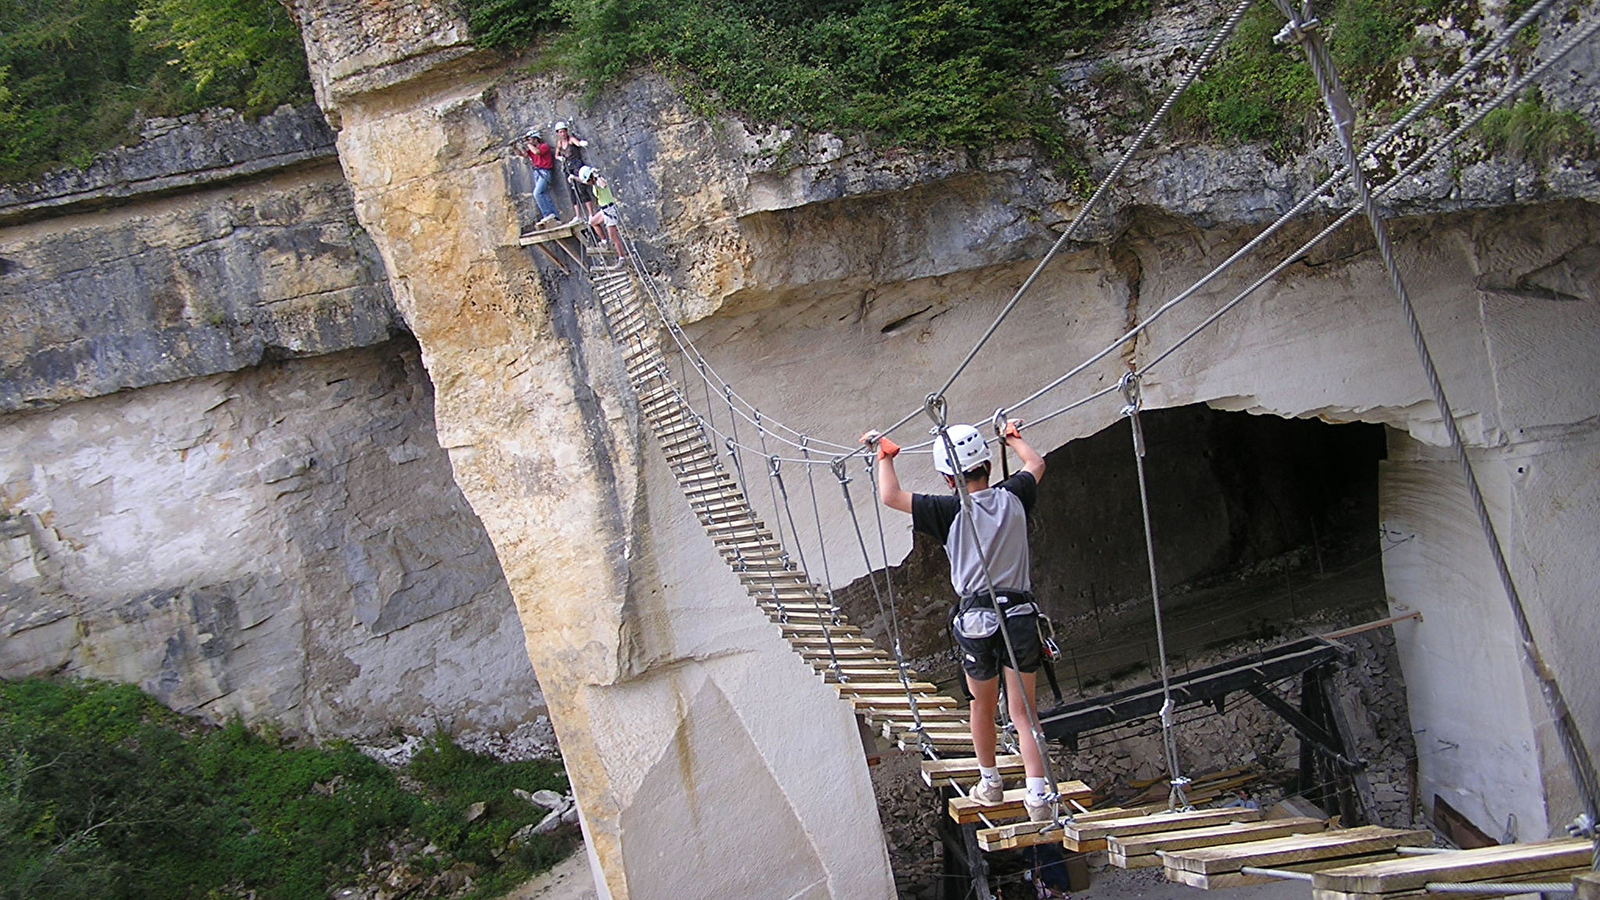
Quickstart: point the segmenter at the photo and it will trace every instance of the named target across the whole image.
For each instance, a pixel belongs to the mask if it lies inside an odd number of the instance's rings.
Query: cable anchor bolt
[[[1123,375],[1119,383],[1119,388],[1126,403],[1121,411],[1121,416],[1132,416],[1140,411],[1142,404],[1141,378],[1137,372],[1129,371]]]
[[[1595,838],[1597,835],[1595,822],[1585,813],[1578,815],[1566,828],[1569,835],[1575,838]]]
[[[1316,18],[1301,20],[1296,17],[1290,19],[1274,36],[1273,40],[1276,45],[1285,46],[1292,42],[1302,43],[1309,39],[1310,35],[1321,27],[1320,19]]]

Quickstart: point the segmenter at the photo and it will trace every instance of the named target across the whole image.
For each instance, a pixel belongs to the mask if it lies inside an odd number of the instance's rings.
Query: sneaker
[[[569,227],[578,225],[583,222],[583,216],[574,216],[571,220],[567,221],[563,227]]]
[[[559,223],[559,217],[554,215],[546,215],[538,221],[535,228],[544,228]]]
[[[1040,799],[1036,801],[1032,796],[1025,796],[1023,802],[1030,821],[1035,822],[1049,822],[1053,820],[1053,805],[1048,799]]]
[[[981,777],[976,784],[971,788],[968,795],[973,800],[984,805],[997,805],[1003,802],[1004,788],[1002,783],[996,782],[989,782]]]

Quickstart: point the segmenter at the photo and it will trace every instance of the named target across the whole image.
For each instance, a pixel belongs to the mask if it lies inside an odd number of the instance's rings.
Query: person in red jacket
[[[544,141],[538,129],[529,129],[523,137],[522,150],[533,166],[534,182],[533,194],[542,217],[535,227],[542,228],[559,222],[558,210],[551,196],[550,185],[553,177],[555,161],[554,152],[550,145]]]

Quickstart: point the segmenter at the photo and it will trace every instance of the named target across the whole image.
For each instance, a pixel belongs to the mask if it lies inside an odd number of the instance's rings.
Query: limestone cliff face
[[[239,715],[325,735],[368,735],[400,725],[423,731],[440,721],[460,730],[512,727],[543,709],[503,577],[482,529],[453,482],[433,427],[431,387],[393,305],[383,264],[358,223],[321,114],[313,109],[285,109],[254,123],[222,113],[150,128],[140,146],[118,151],[87,169],[0,191],[0,547],[0,675],[57,671],[137,683],[176,708],[222,718]]]

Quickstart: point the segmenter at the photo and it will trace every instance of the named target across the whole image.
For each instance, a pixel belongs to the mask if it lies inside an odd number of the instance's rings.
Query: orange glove
[[[878,460],[888,459],[896,456],[901,448],[891,440],[875,431],[868,431],[861,436],[860,442],[869,446],[876,446]]]
[[[1008,439],[1011,438],[1020,438],[1019,426],[1022,424],[1020,419],[1009,419],[1002,433],[1002,438]]]

